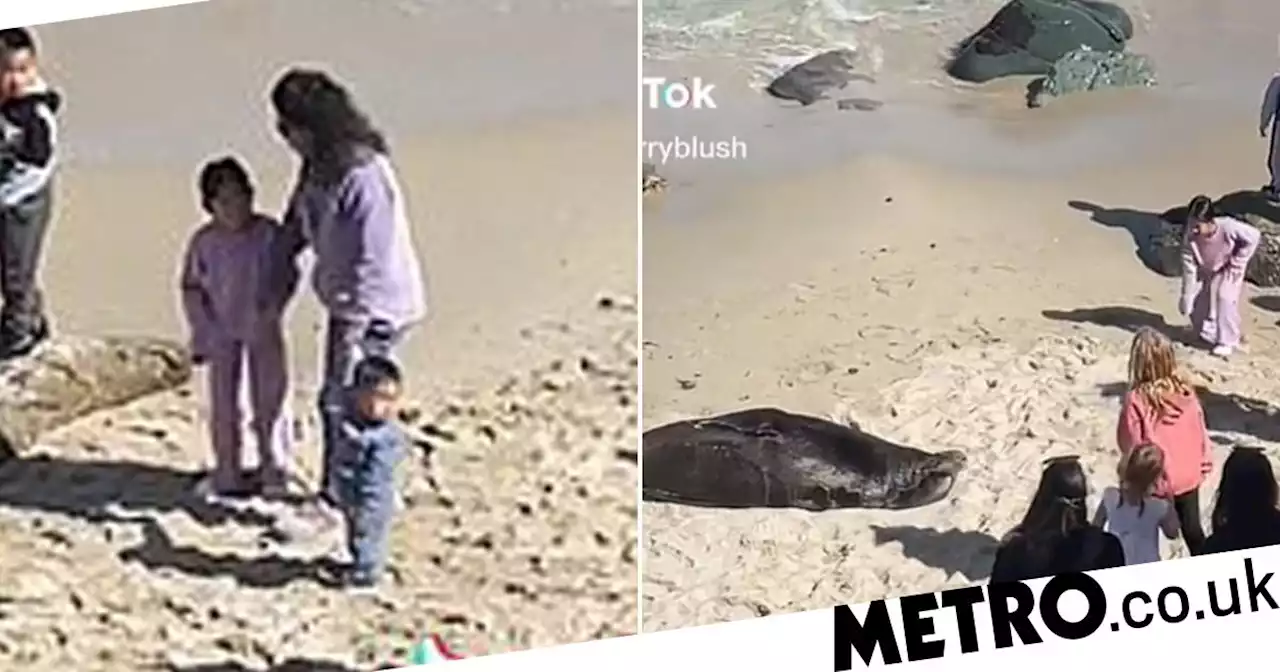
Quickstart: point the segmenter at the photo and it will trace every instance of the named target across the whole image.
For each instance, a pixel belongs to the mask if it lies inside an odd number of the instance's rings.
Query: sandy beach
[[[203,382],[68,426],[0,470],[0,666],[36,670],[358,670],[406,662],[410,645],[436,631],[463,654],[493,653],[635,632],[637,621],[635,500],[637,403],[634,53],[616,47],[635,40],[633,3],[382,3],[339,0],[218,0],[198,5],[39,27],[47,75],[67,96],[63,135],[64,165],[44,276],[56,330],[86,335],[145,334],[182,339],[175,280],[183,242],[200,220],[194,176],[203,160],[231,151],[251,165],[265,212],[278,214],[295,167],[273,131],[265,95],[278,72],[292,64],[321,65],[346,83],[388,136],[408,199],[429,292],[431,316],[402,349],[415,451],[401,474],[404,509],[393,534],[393,583],[375,599],[344,595],[307,579],[308,569],[340,540],[322,539],[305,547],[264,543],[261,522],[277,510],[259,503],[217,515],[192,503],[188,490],[208,461]],[[321,312],[307,287],[288,318],[303,475],[316,476],[318,428],[312,414]]]
[[[963,449],[970,460],[948,500],[911,511],[717,511],[654,503],[643,504],[643,618],[646,631],[718,622],[935,590],[986,580],[997,541],[1024,513],[1045,456],[1082,454],[1095,493],[1114,481],[1114,435],[1129,339],[1140,324],[1177,332],[1176,280],[1160,276],[1139,262],[1134,243],[1155,225],[1153,216],[1194,196],[1257,188],[1265,179],[1266,144],[1257,138],[1257,98],[1275,61],[1254,61],[1240,68],[1262,71],[1253,92],[1221,96],[1212,104],[1165,90],[1096,94],[1031,112],[1020,105],[1015,85],[941,96],[958,105],[844,113],[790,110],[790,126],[772,125],[776,160],[808,154],[784,166],[671,165],[669,189],[645,205],[644,276],[645,427],[679,419],[762,405],[856,421],[874,433],[928,450]],[[1233,443],[1258,444],[1280,457],[1275,427],[1276,292],[1251,288],[1244,309],[1248,349],[1226,363],[1180,345],[1186,371],[1208,390],[1205,397],[1219,465]],[[1182,129],[1161,143],[1128,130],[1145,118],[1151,126]],[[816,150],[806,126],[823,124],[842,152]],[[1207,513],[1218,475],[1216,469],[1201,495]],[[1176,543],[1165,548],[1166,558],[1183,554]]]

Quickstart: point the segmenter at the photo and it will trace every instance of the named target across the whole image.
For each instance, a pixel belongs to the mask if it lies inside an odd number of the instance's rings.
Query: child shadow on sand
[[[34,455],[0,462],[0,505],[12,509],[55,513],[90,522],[132,520],[143,514],[182,512],[206,527],[231,523],[247,526],[270,526],[275,518],[251,507],[234,507],[190,497],[190,486],[199,476],[164,466],[126,460],[72,460],[50,455]]]
[[[1280,295],[1263,295],[1251,297],[1250,301],[1254,306],[1266,311],[1276,313],[1280,313]],[[1277,320],[1276,325],[1280,327],[1280,320]]]
[[[1248,435],[1265,442],[1280,442],[1280,408],[1268,402],[1233,393],[1220,393],[1202,385],[1194,385],[1194,389],[1200,399],[1211,438],[1220,445],[1227,445],[1236,442],[1231,435]],[[1122,398],[1127,390],[1127,385],[1123,381],[1098,385],[1099,395],[1106,398]]]
[[[991,568],[1000,540],[982,531],[953,529],[941,530],[906,525],[900,526],[878,526],[872,525],[876,545],[895,543],[900,544],[902,554],[923,564],[943,571],[950,577],[958,574],[971,582],[983,581],[989,577]]]
[[[286,557],[273,553],[250,557],[232,553],[214,554],[193,546],[179,546],[160,523],[154,518],[139,519],[143,540],[136,545],[118,552],[118,558],[125,563],[137,563],[152,571],[175,570],[191,576],[207,578],[230,577],[240,586],[255,588],[281,588],[293,583],[309,581],[325,587],[337,587],[342,566],[337,561],[324,555],[306,559]]]

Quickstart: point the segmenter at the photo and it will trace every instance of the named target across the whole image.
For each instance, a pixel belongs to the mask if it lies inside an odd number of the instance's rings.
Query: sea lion
[[[643,496],[644,500],[716,508],[797,508],[812,511],[845,508],[907,509],[935,503],[947,495],[967,460],[959,450],[932,453],[890,442],[865,432],[853,422],[846,425],[772,408],[755,408],[707,418],[697,418],[664,425],[643,433]]]

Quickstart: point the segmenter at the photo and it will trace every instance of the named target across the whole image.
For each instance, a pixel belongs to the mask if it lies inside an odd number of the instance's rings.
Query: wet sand
[[[200,217],[193,179],[201,161],[230,150],[247,160],[259,182],[261,208],[277,214],[295,167],[273,132],[265,96],[276,74],[291,64],[323,65],[345,81],[389,137],[409,200],[432,313],[404,347],[415,449],[402,474],[405,505],[393,542],[394,581],[377,599],[350,597],[309,580],[313,565],[339,541],[327,538],[305,547],[272,545],[260,537],[262,518],[279,512],[266,503],[235,512],[201,510],[185,494],[207,459],[202,383],[86,420],[54,434],[24,459],[0,465],[0,573],[7,578],[0,592],[0,661],[32,670],[258,670],[296,660],[356,669],[404,661],[415,637],[438,631],[465,653],[497,652],[634,632],[637,618],[635,511],[636,340],[634,56],[611,47],[634,40],[634,9],[624,3],[422,4],[302,0],[217,0],[207,4],[41,27],[49,78],[66,92],[65,163],[44,278],[57,329],[70,333],[182,336],[175,290],[178,254]],[[314,476],[317,432],[312,416],[320,312],[306,287],[288,319],[303,474]]]

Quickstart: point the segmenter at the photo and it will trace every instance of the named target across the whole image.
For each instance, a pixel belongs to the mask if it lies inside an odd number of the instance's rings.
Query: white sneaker
[[[193,487],[192,492],[198,500],[208,503],[217,503],[223,501],[222,497],[215,487],[213,477],[211,476],[204,476]]]
[[[1225,345],[1218,345],[1213,347],[1212,352],[1213,355],[1224,358],[1229,357],[1233,354],[1235,350],[1233,347]]]
[[[273,526],[272,534],[283,541],[292,542],[312,539],[323,536],[340,527],[344,522],[341,512],[320,501],[313,501],[302,505],[290,515],[279,517]]]

